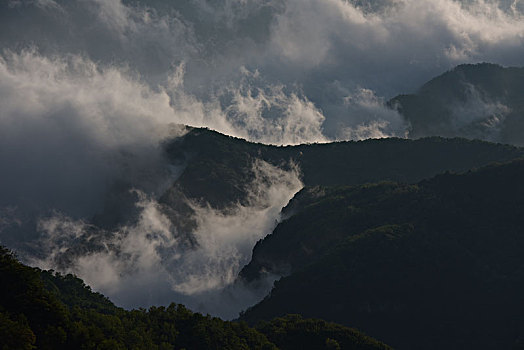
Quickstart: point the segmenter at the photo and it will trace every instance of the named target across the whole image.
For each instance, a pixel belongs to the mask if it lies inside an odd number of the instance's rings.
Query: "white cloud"
[[[178,2],[126,3],[118,0],[58,1],[52,2],[62,9],[64,15],[56,16],[48,11],[32,9],[30,3],[9,14],[0,35],[0,44],[17,51],[25,45],[36,45],[45,57],[79,54],[102,67],[125,66],[145,84],[157,93],[160,86],[169,91],[169,78],[180,65],[184,65],[183,93],[169,93],[182,121],[191,121],[196,125],[205,125],[220,131],[262,142],[281,143],[314,142],[338,137],[340,127],[354,129],[361,125],[371,125],[383,122],[372,119],[361,122],[359,114],[340,114],[344,96],[332,96],[327,92],[335,82],[348,91],[363,88],[385,98],[412,91],[425,81],[459,63],[486,61],[509,65],[522,65],[524,55],[522,5],[519,1],[456,0],[419,0],[363,1],[331,0],[238,0]],[[292,114],[289,118],[267,122],[268,116],[263,113],[268,97],[271,103],[286,103],[282,113]],[[243,91],[239,98],[231,99],[232,105],[218,105],[216,100],[223,97],[224,89]],[[34,18],[33,24],[37,30],[21,30],[25,11]],[[249,72],[258,72],[260,79],[252,79],[248,90],[243,86],[246,80],[242,67]],[[229,120],[222,114],[231,111]],[[253,123],[242,129],[248,119]],[[245,106],[259,109],[242,110]],[[261,122],[266,130],[259,131]],[[258,90],[267,96],[259,97]],[[243,122],[235,120],[239,114]],[[94,23],[85,27],[84,22]]]
[[[231,317],[236,316],[239,311],[264,296],[264,292],[247,289],[238,284],[233,285],[240,269],[248,262],[255,242],[270,233],[278,222],[281,210],[302,187],[297,168],[286,171],[261,161],[253,163],[254,178],[248,189],[248,196],[243,203],[221,211],[191,203],[197,226],[191,234],[197,244],[190,248],[179,239],[179,234],[158,203],[140,192],[140,213],[137,223],[111,232],[102,231],[84,222],[58,214],[40,220],[39,229],[44,234],[39,244],[45,254],[45,259],[35,259],[31,262],[39,266],[77,274],[96,290],[101,291],[117,302],[129,306],[156,304],[180,299],[195,309]],[[81,247],[91,244],[97,246],[94,250],[86,250]]]
[[[511,111],[511,109],[499,101],[491,101],[482,96],[473,85],[464,83],[467,92],[465,101],[449,106],[451,112],[450,129],[446,130],[449,134],[458,136],[482,139],[494,142],[499,142],[503,139],[500,134],[503,127],[506,117]]]
[[[126,67],[100,65],[78,55],[69,55],[65,57],[46,57],[32,50],[19,53],[6,51],[0,58],[0,162],[11,165],[3,171],[0,185],[3,195],[0,205],[13,205],[25,200],[39,206],[67,211],[71,214],[88,216],[99,210],[108,187],[115,181],[124,181],[143,190],[157,191],[164,187],[164,181],[172,181],[172,172],[163,158],[160,143],[163,138],[181,136],[186,130],[174,126],[178,124],[209,127],[223,133],[265,143],[292,144],[325,140],[322,131],[323,116],[310,101],[294,92],[286,93],[279,87],[270,86],[263,90],[254,88],[246,81],[239,87],[226,87],[210,100],[203,101],[185,91],[183,65],[178,66],[171,75],[169,86],[152,88]],[[218,100],[226,95],[233,97],[232,103],[224,108]],[[276,110],[280,113],[272,118],[264,118],[269,110]]]
[[[277,222],[281,210],[302,186],[296,168],[288,172],[261,161],[257,161],[254,165],[255,178],[250,186],[246,205],[240,204],[223,212],[207,207],[202,207],[192,204],[196,216],[197,228],[194,233],[198,245],[196,249],[183,255],[180,259],[184,268],[180,270],[182,275],[172,274],[174,289],[186,294],[190,294],[223,287],[233,282],[241,268],[249,262],[251,251],[256,241],[271,233]]]
[[[356,140],[360,140],[372,138],[399,137],[407,137],[407,132],[408,126],[399,113],[394,110],[387,108],[383,99],[376,96],[372,90],[360,88],[356,90],[351,94],[344,97],[344,105],[348,114],[358,116],[358,119],[354,118],[353,122],[356,126],[347,126],[341,125],[338,135],[338,139],[345,140],[349,139]]]
[[[168,95],[163,92],[156,92],[132,78],[124,71],[112,67],[100,68],[90,61],[77,56],[50,59],[29,51],[19,54],[6,52],[0,60],[0,162],[11,165],[4,169],[0,185],[3,195],[2,201],[13,204],[22,201],[62,210],[73,209],[75,215],[91,213],[98,208],[108,186],[117,179],[127,181],[140,187],[160,185],[170,172],[164,163],[158,141],[174,133],[165,126],[173,121],[173,112]]]

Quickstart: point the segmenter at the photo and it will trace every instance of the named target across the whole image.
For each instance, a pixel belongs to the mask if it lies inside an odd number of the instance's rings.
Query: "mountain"
[[[177,239],[189,248],[197,245],[193,233],[197,226],[192,203],[204,207],[208,206],[223,212],[239,204],[248,205],[253,182],[272,181],[267,179],[258,179],[254,165],[261,161],[285,171],[297,169],[305,186],[323,186],[354,185],[380,181],[396,181],[404,183],[413,183],[445,171],[464,171],[496,162],[504,162],[524,156],[523,149],[513,146],[458,138],[450,139],[431,137],[415,140],[395,138],[337,142],[321,144],[307,144],[296,146],[275,146],[253,143],[206,129],[188,128],[187,134],[182,137],[165,141],[164,147],[166,160],[180,173],[160,195],[158,201],[161,210],[176,228]],[[140,208],[135,205],[140,197],[132,190],[132,184],[117,183],[108,195],[104,208],[91,220],[92,225],[83,239],[79,238],[54,258],[57,267],[67,268],[76,255],[107,248],[92,239],[93,235],[111,236],[111,231],[123,225],[131,225],[137,220]],[[20,231],[20,227],[12,224],[14,232]],[[28,220],[24,220],[26,226],[32,223]]]
[[[416,140],[394,138],[339,142],[280,147],[253,143],[205,129],[190,129],[187,136],[165,143],[166,155],[172,164],[185,166],[178,179],[171,185],[159,201],[169,207],[181,209],[184,205],[180,203],[180,198],[187,198],[219,208],[223,208],[235,202],[242,202],[246,197],[246,187],[254,178],[252,166],[255,160],[261,160],[288,170],[294,163],[300,170],[305,186],[325,185],[350,185],[387,180],[411,183],[437,174],[444,171],[463,171],[498,161],[506,161],[524,156],[523,150],[516,147],[473,140],[433,137]]]
[[[300,203],[306,204],[316,198],[307,191],[330,191],[338,186],[354,186],[381,181],[396,181],[402,183],[414,183],[446,171],[459,172],[497,162],[502,162],[523,157],[522,149],[514,146],[464,139],[425,138],[417,140],[401,139],[380,139],[355,142],[341,142],[282,147],[262,145],[227,136],[205,129],[189,128],[185,136],[164,143],[165,158],[180,173],[155,200],[155,207],[164,214],[174,226],[172,233],[176,240],[176,245],[167,244],[154,250],[160,260],[165,258],[168,264],[162,265],[172,277],[180,277],[176,272],[188,267],[172,259],[174,253],[183,254],[200,249],[195,233],[196,222],[192,203],[213,208],[227,216],[229,208],[239,203],[249,205],[250,186],[255,181],[263,182],[268,179],[259,179],[253,165],[260,161],[285,171],[298,168],[306,189],[299,193],[283,213],[283,218],[291,217],[276,228],[275,233],[256,246],[251,263],[242,271],[242,279],[257,288],[262,267],[276,275],[286,275],[304,264],[324,255],[326,251],[338,245],[341,231],[336,230],[321,237],[314,233],[323,231],[336,223],[345,224],[337,211],[325,211],[318,215],[313,212],[301,213]],[[53,242],[52,255],[45,256],[46,263],[61,271],[69,271],[80,263],[84,257],[100,256],[112,258],[122,256],[120,241],[125,243],[140,209],[134,205],[139,198],[129,184],[121,183],[113,187],[103,210],[89,222],[82,223],[81,229],[68,241],[68,232],[63,232],[63,241]],[[301,233],[300,221],[291,221],[297,214],[316,219],[306,222],[312,238],[298,236],[287,242],[275,244],[269,257],[273,265],[266,264],[265,254],[261,248],[288,225],[295,225]],[[136,266],[130,263],[116,272],[115,276],[133,276]],[[29,225],[30,221],[11,220],[12,231],[5,230],[1,233],[14,232],[13,238],[20,229],[18,222]],[[244,248],[240,266],[249,261],[249,251],[254,246],[250,243]],[[313,255],[304,255],[301,250],[287,251],[294,246],[313,250]],[[130,261],[140,261],[142,247],[137,252],[132,251]],[[32,249],[47,248],[50,242],[31,245]],[[347,326],[362,326],[357,322],[341,321]],[[375,217],[369,216],[369,228],[374,228]],[[358,221],[361,229],[368,229],[367,223]],[[279,212],[275,210],[275,217],[270,220],[276,224]],[[144,241],[155,238],[155,232]],[[340,321],[330,318],[326,314],[327,321]],[[302,313],[290,310],[284,313]],[[311,316],[304,310],[305,317]],[[207,230],[213,233],[213,226]],[[120,293],[128,292],[119,288]],[[2,224],[9,225],[5,219]],[[126,225],[122,230],[117,227]]]
[[[208,129],[190,128],[185,136],[166,142],[164,146],[167,159],[176,167],[183,168],[180,175],[159,198],[163,211],[177,226],[179,234],[191,245],[195,244],[191,233],[196,226],[193,216],[194,211],[188,202],[223,210],[240,203],[248,205],[250,186],[257,177],[254,165],[259,160],[287,171],[295,168],[299,170],[301,179],[306,186],[352,185],[386,180],[412,183],[445,171],[464,171],[498,161],[506,161],[524,156],[523,148],[474,140],[433,137],[416,140],[394,138],[339,142],[280,147],[249,142],[245,140],[224,135]],[[94,223],[100,225],[100,217],[113,224],[121,224],[121,218],[136,210],[131,206],[129,188],[120,188],[109,210],[95,218]]]
[[[173,255],[199,250],[203,243],[198,238],[201,220],[205,220],[208,214],[195,213],[195,205],[202,208],[211,208],[220,216],[234,215],[239,205],[252,208],[277,206],[266,220],[262,231],[259,226],[236,235],[253,235],[255,229],[258,235],[242,246],[237,255],[241,257],[234,271],[227,271],[234,277],[243,265],[249,262],[249,254],[256,241],[271,232],[279,217],[278,212],[300,187],[299,183],[278,205],[272,202],[251,203],[252,195],[258,193],[264,196],[273,183],[287,182],[279,175],[273,178],[261,176],[255,165],[261,162],[279,171],[298,169],[304,186],[324,186],[355,185],[380,181],[396,181],[404,183],[413,183],[445,171],[464,171],[498,161],[507,161],[524,156],[522,148],[474,140],[433,137],[416,140],[402,139],[380,139],[352,142],[340,142],[281,147],[253,143],[205,129],[189,128],[185,136],[164,142],[165,158],[177,170],[177,175],[155,199],[155,209],[169,220],[169,232],[160,234],[174,237],[176,244],[158,242],[162,248],[155,248],[159,259],[168,262],[165,267],[172,276],[184,279],[177,271],[185,271],[184,260],[173,261]],[[50,253],[39,255],[46,259],[46,265],[62,271],[74,271],[82,257],[99,253],[112,258],[120,255],[122,245],[129,233],[129,228],[137,227],[136,222],[141,219],[141,207],[135,204],[141,199],[136,192],[130,192],[131,185],[123,183],[113,187],[107,198],[105,208],[89,222],[82,225],[82,231],[69,240],[56,242],[60,247],[53,246]],[[119,275],[133,272],[133,266],[125,266]],[[51,246],[33,243],[29,249]],[[223,226],[219,232],[231,232],[231,227]],[[217,227],[208,226],[205,232],[213,233]],[[14,233],[21,229],[14,223]],[[158,299],[157,303],[167,303],[165,299]],[[133,252],[135,259],[142,251]],[[242,226],[249,225],[244,217]],[[131,300],[127,305],[139,305]],[[248,218],[255,218],[257,214],[250,214]],[[203,268],[190,273],[198,274]],[[268,187],[261,190],[257,186]],[[150,237],[163,237],[154,234]],[[68,237],[66,231],[61,235]]]
[[[286,209],[291,217],[279,224],[274,232],[255,246],[252,260],[242,273],[243,277],[254,279],[268,273],[289,274],[277,282],[269,295],[261,302],[246,311],[240,319],[253,322],[289,313],[299,313],[357,327],[399,349],[501,349],[522,348],[524,341],[524,257],[522,253],[524,246],[524,182],[524,160],[518,160],[510,163],[494,165],[461,174],[446,173],[415,184],[384,182],[357,186],[329,187],[318,186],[303,189]]]
[[[192,312],[181,305],[172,304],[167,307],[152,307],[148,310],[143,309],[127,311],[115,306],[101,294],[95,293],[79,279],[71,275],[62,275],[29,267],[22,264],[6,249],[0,246],[0,337],[3,349],[65,349],[335,349],[387,350],[389,347],[353,329],[320,320],[304,319],[297,315],[291,315],[262,323],[256,328],[250,328],[245,323],[229,322]]]
[[[506,68],[493,64],[484,63],[461,65],[431,80],[425,84],[414,94],[399,95],[388,102],[389,106],[398,110],[411,125],[409,137],[414,138],[437,135],[445,137],[462,137],[475,138],[518,145],[524,145],[524,94],[524,68],[510,67]]]
[[[1,243],[17,251],[23,261],[29,264],[79,274],[97,290],[109,295],[118,305],[128,308],[153,305],[167,305],[174,301],[188,305],[192,309],[229,319],[237,317],[238,312],[261,300],[271,288],[273,276],[262,284],[258,278],[257,258],[242,274],[241,290],[246,282],[254,282],[248,286],[252,298],[235,297],[234,302],[217,302],[188,293],[207,291],[212,281],[214,289],[229,286],[237,277],[243,266],[249,263],[252,249],[257,241],[273,231],[281,217],[279,212],[302,186],[294,173],[298,171],[305,187],[356,185],[380,181],[397,181],[403,183],[413,183],[445,171],[464,171],[498,161],[503,162],[524,156],[522,149],[514,146],[471,140],[434,137],[415,140],[394,138],[281,147],[253,143],[205,129],[189,128],[184,137],[165,141],[164,150],[167,163],[175,169],[173,177],[157,194],[143,196],[132,189],[132,183],[116,183],[107,196],[106,204],[94,218],[79,220],[55,213],[25,217],[18,215],[20,208],[13,208],[13,215],[0,217]],[[260,175],[260,164],[266,164],[272,176]],[[285,275],[289,272],[279,263],[276,276]],[[328,247],[331,243],[327,237],[317,245]],[[98,271],[111,271],[113,278],[108,279]],[[292,189],[285,184],[290,177],[294,178]],[[149,280],[156,275],[159,287]],[[259,196],[263,201],[252,201],[253,196]],[[182,285],[189,290],[172,289]],[[283,213],[284,218],[293,212],[288,210]]]
[[[433,137],[416,140],[394,138],[339,142],[279,147],[248,142],[242,139],[231,137],[206,129],[190,129],[186,136],[165,143],[166,156],[173,165],[183,167],[181,174],[159,199],[166,213],[179,226],[179,232],[190,232],[197,225],[191,220],[193,211],[187,200],[223,210],[237,203],[245,203],[249,196],[250,184],[257,178],[252,164],[260,160],[285,170],[295,167],[299,169],[304,186],[314,186],[353,185],[381,181],[393,181],[413,183],[445,171],[464,171],[499,161],[503,162],[524,156],[523,149],[508,145],[496,144],[475,140],[457,139],[448,139]],[[112,218],[119,217],[111,211],[108,216]],[[117,209],[126,207],[121,205],[116,205]]]

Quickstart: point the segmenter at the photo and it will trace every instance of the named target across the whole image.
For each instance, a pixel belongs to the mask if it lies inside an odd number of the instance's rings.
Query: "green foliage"
[[[63,340],[63,326],[67,324],[68,320],[68,315],[66,307],[55,298],[52,294],[45,290],[44,285],[38,270],[29,268],[19,263],[11,252],[0,246],[0,274],[2,283],[0,285],[0,301],[1,299],[0,311],[8,313],[11,319],[21,317],[26,319],[31,331],[36,335],[36,347],[44,349],[52,349],[49,345],[50,339],[56,337],[58,344]]]
[[[371,338],[366,336],[356,330],[332,323],[316,319],[304,319],[299,315],[289,315],[266,322],[262,322],[258,324],[256,328],[267,336],[269,340],[276,344],[279,348],[288,350],[323,349],[381,349],[385,350],[391,348]]]
[[[34,344],[36,339],[34,334],[27,323],[27,321],[23,315],[19,315],[15,320],[11,319],[7,314],[0,312],[0,338],[2,342],[0,349],[5,350],[15,349],[26,350],[34,349]]]
[[[300,169],[302,180],[306,186],[326,186],[357,185],[371,182],[390,181],[413,183],[445,171],[465,171],[497,161],[507,161],[524,156],[523,150],[512,146],[460,139],[447,139],[436,137],[414,140],[392,138],[322,144],[311,144],[281,147],[252,143],[205,129],[191,128],[185,136],[165,143],[166,157],[174,164],[184,168],[179,178],[159,199],[165,212],[177,226],[179,232],[192,232],[196,225],[193,216],[193,210],[187,203],[186,199],[215,208],[224,209],[239,203],[245,204],[254,176],[253,164],[257,160],[261,160],[284,169],[291,169],[293,163]],[[111,218],[119,218],[122,210],[114,208],[125,208],[126,197],[121,198],[122,205],[105,205],[109,209],[103,216]],[[189,234],[182,237],[190,245],[196,244],[193,237]]]
[[[297,197],[293,215],[278,226],[273,233],[257,244],[247,273],[260,275],[261,271],[282,272],[286,267],[291,274],[277,282],[267,298],[244,313],[241,318],[252,323],[290,313],[298,313],[357,327],[395,347],[406,349],[462,349],[466,348],[497,349],[510,348],[522,341],[524,325],[524,254],[524,215],[524,161],[516,161],[508,164],[496,165],[459,175],[447,173],[414,185],[387,183],[346,187],[304,189]]]
[[[47,290],[52,292],[61,302],[70,307],[75,307],[94,309],[103,313],[115,313],[115,306],[108,298],[99,293],[93,292],[90,287],[85,284],[82,280],[71,274],[64,275],[50,271],[41,271],[41,277]]]
[[[1,341],[0,350],[61,349],[114,349],[156,350],[191,349],[252,349],[267,350],[286,349],[302,335],[315,344],[328,344],[327,336],[334,341],[329,341],[330,347],[341,341],[354,339],[351,349],[381,349],[385,347],[369,347],[369,344],[381,344],[348,328],[313,320],[281,323],[277,327],[290,335],[277,338],[283,345],[278,347],[265,334],[273,335],[275,327],[262,326],[258,329],[250,327],[245,322],[227,322],[217,318],[192,312],[182,305],[172,304],[167,307],[152,307],[148,310],[143,309],[128,311],[115,306],[101,294],[95,293],[79,279],[71,275],[63,275],[22,265],[10,251],[0,246],[0,337]],[[303,328],[297,334],[298,324],[310,322],[316,326]]]

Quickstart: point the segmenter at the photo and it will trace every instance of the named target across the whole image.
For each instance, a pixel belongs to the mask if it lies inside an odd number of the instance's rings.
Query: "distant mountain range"
[[[409,138],[415,138],[437,135],[445,137],[459,137],[475,138],[498,142],[520,145],[524,145],[524,68],[510,67],[506,68],[493,64],[483,63],[472,65],[461,65],[431,80],[425,84],[414,94],[399,95],[388,102],[390,107],[398,110],[410,125]]]
[[[210,203],[218,208],[242,199],[244,185],[250,178],[250,163],[257,158],[288,168],[293,160],[302,170],[305,186],[283,210],[283,220],[271,234],[256,244],[251,261],[241,272],[240,278],[254,285],[267,274],[284,276],[263,301],[245,311],[239,318],[259,326],[254,330],[191,313],[178,306],[128,313],[86,290],[81,281],[68,276],[63,277],[22,266],[4,250],[2,278],[4,288],[0,312],[9,329],[23,332],[25,340],[30,343],[60,333],[64,343],[108,340],[108,344],[127,344],[129,332],[137,331],[144,340],[158,345],[164,330],[155,329],[158,320],[165,319],[179,324],[186,338],[172,344],[193,344],[197,336],[221,344],[251,341],[292,349],[300,338],[315,347],[341,344],[349,337],[364,337],[352,331],[322,321],[304,320],[286,314],[300,314],[355,327],[399,349],[509,348],[521,346],[524,308],[521,296],[524,292],[523,222],[524,199],[522,150],[516,147],[461,139],[428,138],[419,140],[388,139],[290,147],[277,147],[254,144],[202,129],[193,129],[183,138],[166,145],[166,151],[173,163],[186,162],[185,171],[160,200],[167,210],[181,210],[175,194]],[[215,333],[193,333],[180,317],[207,329],[211,324],[230,333],[218,340]],[[32,305],[42,298],[61,313],[57,316],[42,304]],[[22,280],[8,269],[24,271]],[[88,328],[78,340],[80,324]],[[47,334],[42,324],[52,325]],[[134,322],[146,322],[149,326],[143,327]],[[153,333],[141,334],[149,328]],[[202,188],[209,183],[220,184]]]

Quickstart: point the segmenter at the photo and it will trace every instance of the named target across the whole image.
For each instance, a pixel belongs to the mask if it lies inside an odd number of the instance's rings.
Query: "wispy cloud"
[[[509,65],[522,65],[524,28],[521,2],[476,0],[465,1],[443,0],[348,1],[340,0],[193,1],[186,4],[163,2],[133,5],[116,0],[107,1],[53,1],[53,6],[60,9],[60,13],[42,8],[42,2],[10,2],[12,8],[4,11],[0,43],[16,52],[29,45],[35,46],[42,56],[51,57],[78,54],[103,67],[116,65],[129,68],[125,74],[137,76],[153,90],[168,88],[170,76],[183,64],[186,99],[198,101],[191,110],[209,111],[226,89],[245,90],[245,72],[256,72],[260,78],[250,80],[252,91],[269,91],[277,87],[284,93],[292,110],[305,115],[304,120],[312,119],[310,111],[321,114],[323,118],[313,116],[314,123],[323,124],[314,132],[289,141],[283,137],[277,138],[274,128],[271,137],[253,136],[246,131],[230,130],[241,136],[274,143],[313,141],[319,140],[318,133],[329,139],[335,138],[341,124],[349,129],[358,129],[362,122],[358,113],[350,109],[341,115],[345,95],[333,88],[336,84],[344,90],[366,89],[385,99],[398,93],[412,91],[428,79],[460,63],[486,61]],[[225,131],[224,118],[220,113],[202,119],[202,112],[191,118],[195,124],[204,124]],[[363,125],[381,124],[370,115]],[[22,24],[27,15],[32,18],[30,28]],[[254,97],[245,93],[239,102]],[[229,109],[222,98],[222,111]],[[246,120],[254,115],[245,113]]]
[[[182,300],[195,309],[233,318],[241,310],[265,294],[234,283],[240,269],[249,261],[254,243],[271,232],[279,220],[281,210],[302,186],[297,168],[285,171],[262,161],[253,163],[254,179],[248,187],[248,195],[243,204],[239,204],[221,211],[189,202],[193,209],[196,228],[190,233],[196,243],[192,247],[182,242],[181,235],[156,201],[142,193],[138,192],[140,213],[136,224],[122,227],[115,231],[105,231],[80,220],[75,220],[60,214],[40,219],[39,230],[44,234],[38,244],[43,248],[44,258],[31,261],[38,266],[76,273],[97,290],[102,291],[118,303],[127,306],[147,305],[153,303],[164,303],[174,300]]]

